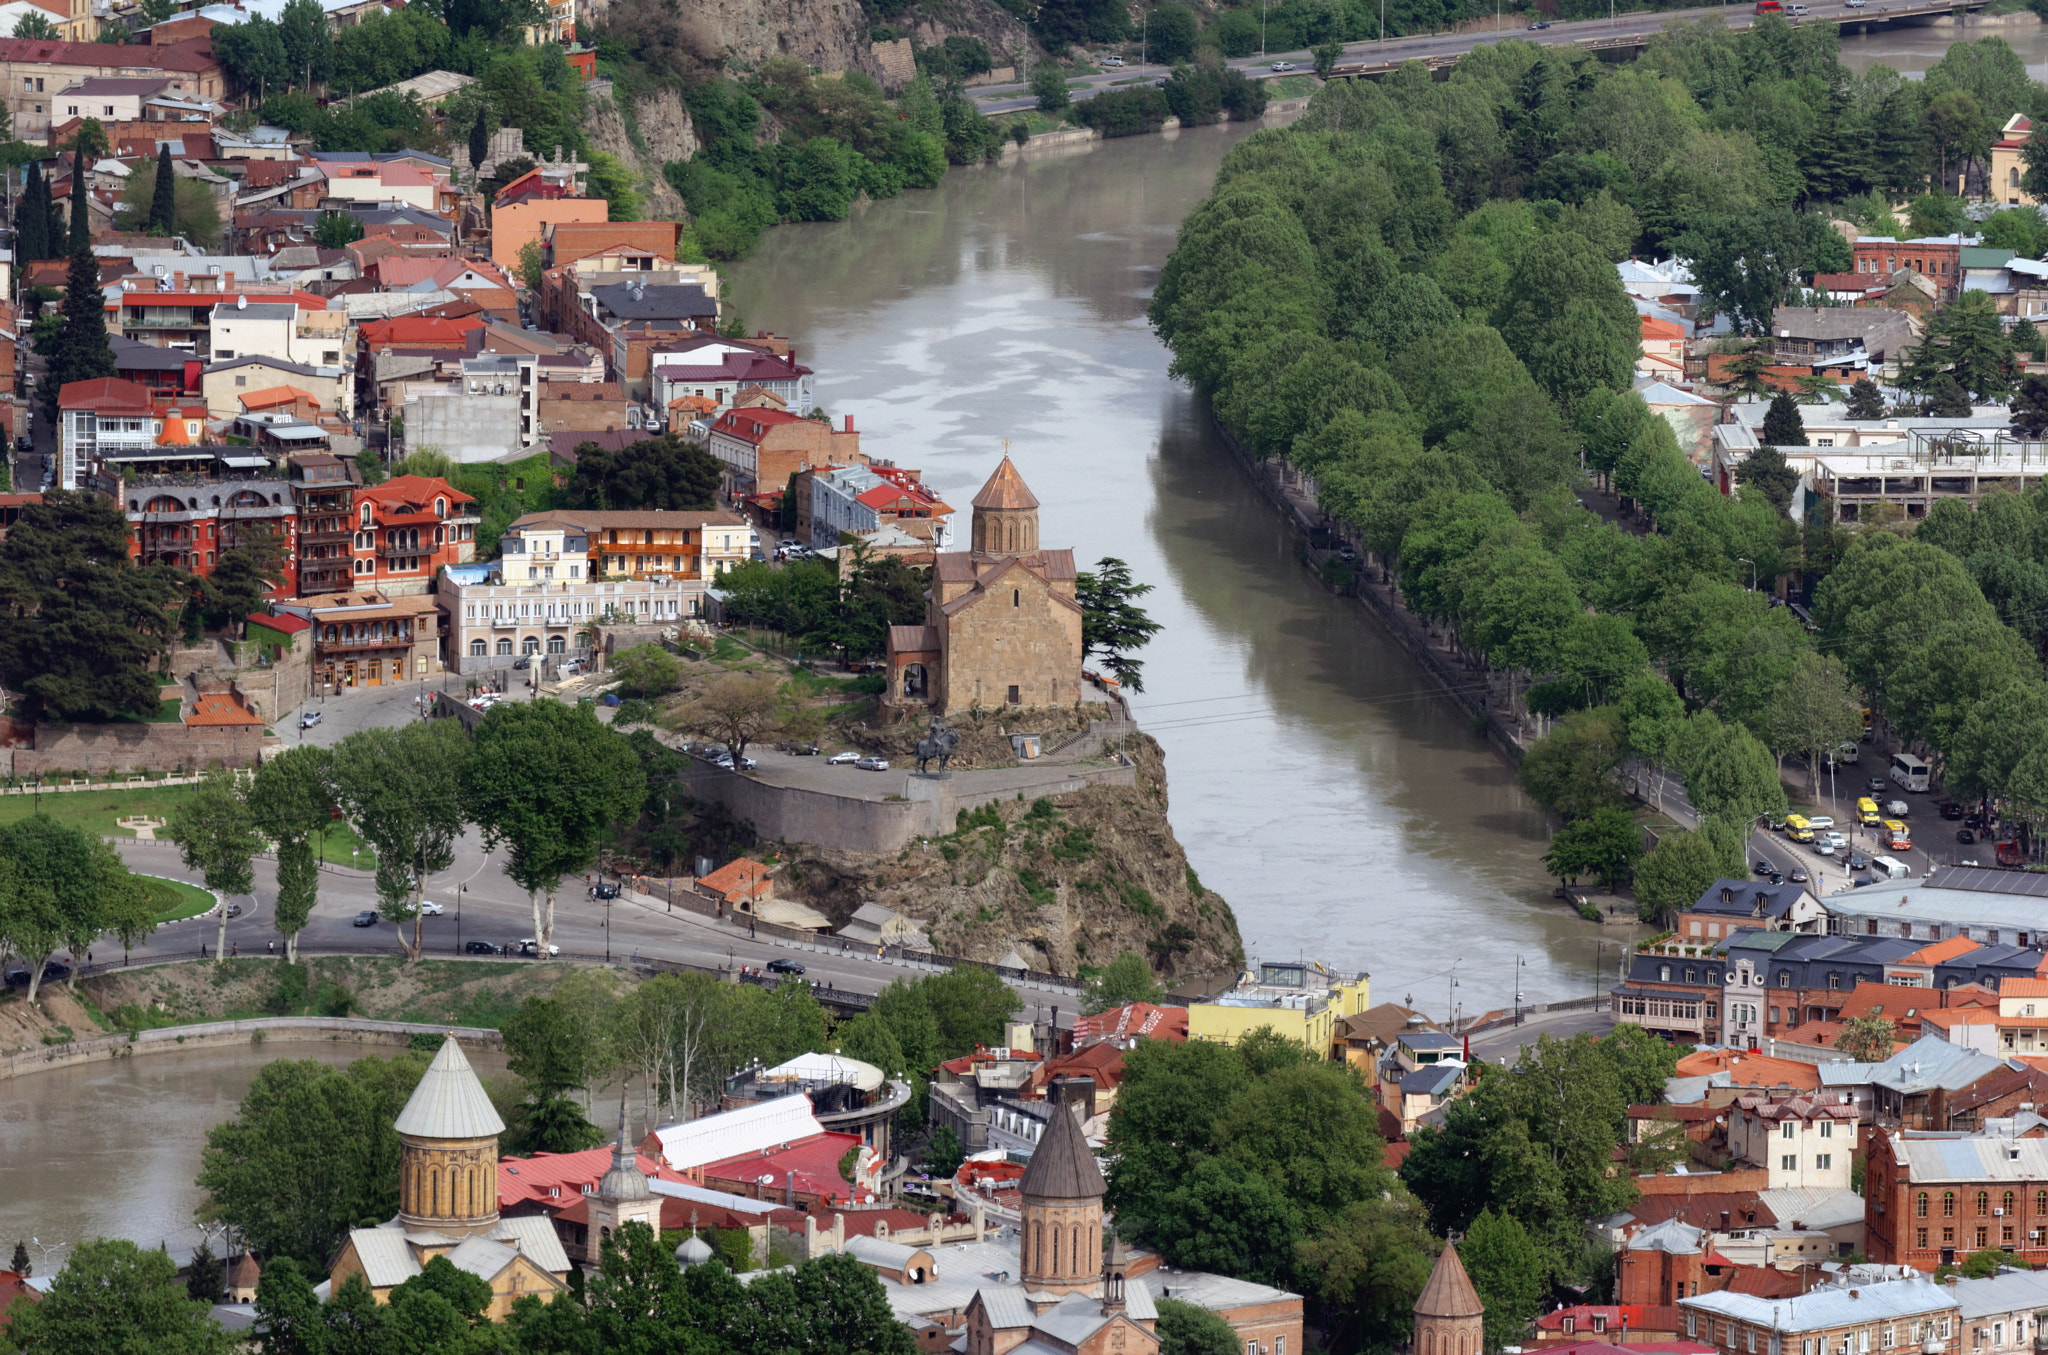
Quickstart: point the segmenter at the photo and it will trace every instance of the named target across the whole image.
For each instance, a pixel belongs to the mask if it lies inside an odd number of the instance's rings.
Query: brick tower
[[[1021,1276],[1025,1291],[1058,1295],[1095,1290],[1104,1276],[1101,1239],[1105,1182],[1071,1107],[1053,1106],[1047,1127],[1020,1180],[1022,1225]]]
[[[1483,1329],[1484,1308],[1452,1244],[1446,1243],[1438,1258],[1430,1278],[1414,1306],[1413,1355],[1480,1355],[1484,1348]]]

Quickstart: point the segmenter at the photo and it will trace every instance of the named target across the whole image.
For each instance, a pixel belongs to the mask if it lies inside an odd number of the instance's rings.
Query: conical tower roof
[[[998,467],[972,501],[971,507],[978,509],[1036,509],[1041,505],[1024,482],[1007,453]]]
[[[1483,1316],[1484,1307],[1464,1268],[1454,1245],[1447,1243],[1441,1251],[1429,1280],[1414,1306],[1413,1312],[1419,1316],[1446,1318]]]
[[[1094,1155],[1088,1146],[1077,1118],[1068,1106],[1058,1106],[1054,1111],[1020,1181],[1020,1189],[1023,1196],[1053,1199],[1101,1198],[1106,1192],[1106,1184]]]
[[[614,1149],[613,1163],[601,1179],[597,1191],[600,1198],[613,1201],[646,1199],[651,1193],[647,1179],[637,1166],[637,1154],[627,1141],[627,1121],[626,1090],[622,1083],[619,1132]]]
[[[468,1139],[495,1136],[506,1128],[452,1033],[445,1041],[394,1124],[400,1135],[434,1139]]]

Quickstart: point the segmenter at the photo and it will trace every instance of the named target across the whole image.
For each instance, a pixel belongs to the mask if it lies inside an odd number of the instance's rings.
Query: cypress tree
[[[46,415],[54,420],[62,388],[66,383],[116,375],[115,360],[105,328],[104,302],[98,262],[88,245],[72,249],[66,291],[61,310],[61,324],[43,392]]]
[[[48,248],[47,223],[47,190],[38,165],[31,161],[22,193],[15,212],[15,238],[17,263],[23,264],[46,257]]]
[[[468,156],[473,171],[479,170],[489,151],[489,137],[486,120],[486,109],[480,101],[474,123],[468,135]]]
[[[1807,446],[1808,440],[1797,403],[1790,394],[1781,392],[1773,397],[1763,423],[1761,441],[1774,447]]]
[[[72,168],[72,191],[70,197],[70,215],[67,252],[74,255],[83,249],[89,253],[91,240],[90,212],[88,194],[89,164],[84,156],[74,154]]]
[[[174,234],[175,212],[175,184],[170,153],[169,142],[164,142],[160,149],[147,228],[152,233],[160,232],[167,237]]]

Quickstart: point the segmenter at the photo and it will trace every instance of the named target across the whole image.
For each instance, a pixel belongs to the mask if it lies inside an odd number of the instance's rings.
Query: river
[[[1939,62],[1953,43],[1999,37],[2012,45],[2025,65],[2029,78],[2037,82],[2048,80],[2048,27],[2034,21],[2031,14],[2021,13],[2014,22],[1960,28],[1951,23],[1910,26],[1903,25],[1862,34],[1847,35],[1842,39],[1840,56],[1843,64],[1859,74],[1876,64],[1886,64],[1912,78],[1921,78],[1929,67]]]
[[[1292,533],[1216,440],[1195,397],[1165,374],[1169,356],[1150,331],[1143,309],[1180,219],[1209,191],[1219,160],[1248,130],[1228,125],[1042,153],[992,169],[955,171],[939,189],[868,205],[845,223],[780,228],[730,278],[729,295],[749,325],[788,336],[817,375],[819,399],[836,418],[852,414],[868,453],[919,469],[961,513],[1006,446],[1041,502],[1041,540],[1075,547],[1082,566],[1114,554],[1157,589],[1144,603],[1164,628],[1149,648],[1137,717],[1167,748],[1173,826],[1201,878],[1234,906],[1250,957],[1307,958],[1373,974],[1375,998],[1474,1012],[1511,1004],[1518,957],[1529,1001],[1590,994],[1599,931],[1553,901],[1539,862],[1546,825],[1458,710],[1356,604],[1329,596],[1295,561]]]
[[[0,1269],[17,1239],[39,1238],[50,1247],[47,1267],[35,1244],[29,1250],[38,1275],[59,1267],[77,1241],[102,1236],[127,1238],[146,1246],[163,1243],[182,1261],[201,1240],[192,1217],[203,1196],[194,1183],[207,1130],[230,1117],[262,1066],[281,1057],[338,1064],[395,1051],[377,1046],[307,1042],[171,1052],[52,1070],[0,1081]],[[467,1057],[487,1077],[503,1071],[503,1054],[473,1049]]]

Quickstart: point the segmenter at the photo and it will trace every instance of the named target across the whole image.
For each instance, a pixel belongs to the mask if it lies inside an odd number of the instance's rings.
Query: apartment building
[[[818,467],[842,467],[866,464],[851,414],[846,416],[843,430],[835,430],[827,423],[773,408],[741,408],[729,410],[712,425],[706,447],[724,466],[723,490],[729,497],[784,489],[791,475]]]
[[[296,551],[297,509],[286,475],[266,457],[238,447],[189,446],[181,444],[131,452],[101,465],[92,485],[112,491],[124,510],[131,558],[142,564],[166,564],[205,578],[213,572],[221,555],[257,535],[274,534],[284,546],[288,561]],[[272,596],[290,595],[292,581],[289,571]]]
[[[1958,1349],[1956,1303],[1947,1289],[1921,1277],[1869,1284],[1833,1283],[1793,1297],[1765,1297],[1726,1290],[1679,1299],[1687,1339],[1713,1345],[1721,1355],[1837,1355],[1865,1355],[1896,1351],[1903,1355],[1955,1355]]]
[[[920,482],[921,472],[879,464],[835,468],[821,468],[799,474],[798,534],[816,548],[838,546],[842,533],[865,535],[890,526],[929,542],[954,511]]]
[[[433,598],[419,594],[392,595],[375,590],[301,597],[277,605],[277,611],[309,620],[313,631],[313,681],[321,693],[338,695],[357,689],[425,679],[441,672],[439,626],[441,613]]]
[[[399,597],[424,593],[440,568],[473,560],[476,527],[480,520],[475,500],[440,479],[407,475],[377,485],[353,487],[351,498],[352,522],[349,548],[351,576],[355,589],[371,589],[384,596]]]
[[[2048,1139],[2014,1137],[2015,1120],[1991,1121],[1994,1132],[1937,1136],[1879,1129],[1871,1132],[1865,1188],[1867,1243],[1871,1259],[1931,1271],[1939,1264],[1952,1264],[1975,1251],[2003,1249],[2036,1266],[2048,1264]]]
[[[1727,1138],[1730,1151],[1739,1161],[1766,1168],[1770,1189],[1813,1188],[1847,1190],[1851,1188],[1851,1160],[1857,1146],[1859,1113],[1851,1097],[1838,1093],[1775,1099],[1764,1096],[1741,1096],[1728,1110]]]

